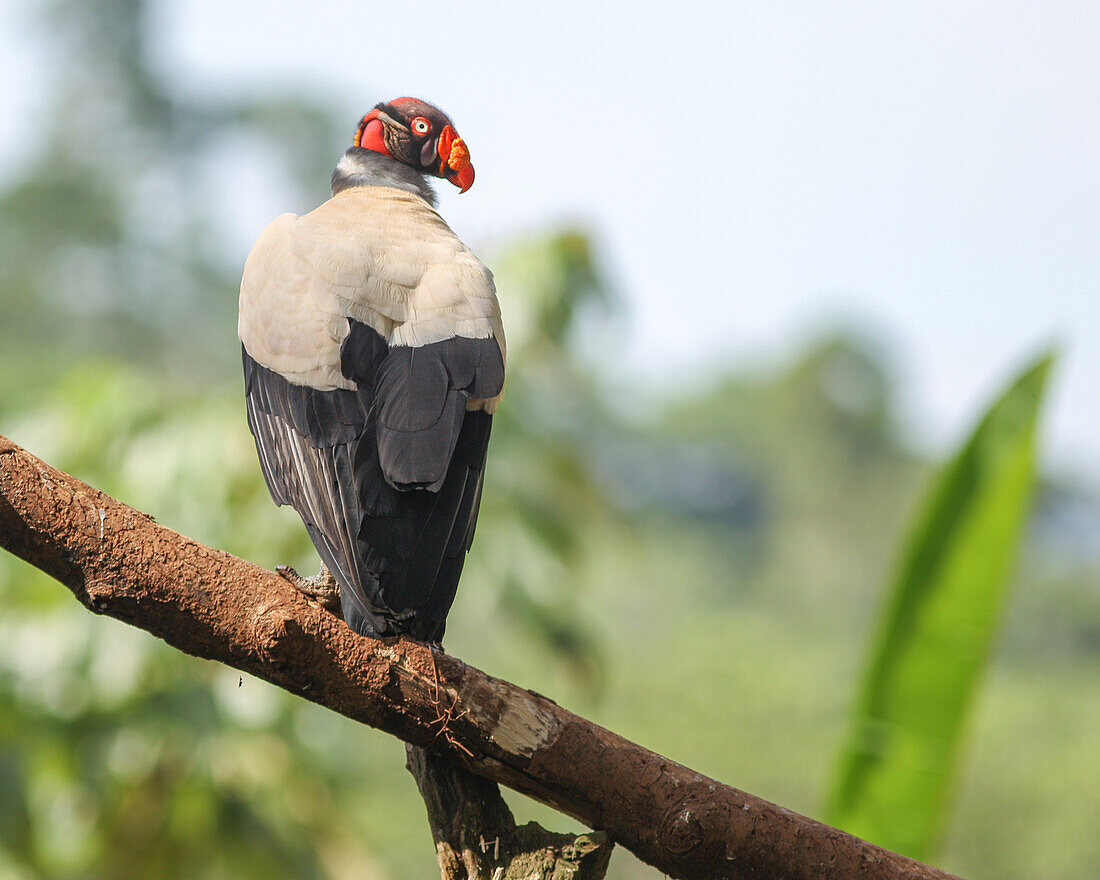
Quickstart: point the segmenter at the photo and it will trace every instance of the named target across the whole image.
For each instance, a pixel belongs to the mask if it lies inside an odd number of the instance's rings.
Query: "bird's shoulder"
[[[400,323],[427,309],[456,308],[473,315],[497,301],[492,273],[431,206],[417,195],[390,187],[366,186],[346,189],[304,216],[282,215],[264,231],[253,250],[263,252],[284,277],[307,272],[341,300],[349,315],[356,318],[357,307],[366,307]]]
[[[260,233],[245,263],[239,297],[238,334],[247,352],[261,365],[278,372],[292,382],[323,389],[353,387],[340,370],[339,346],[347,331],[347,318],[340,312],[334,295],[306,262],[294,255],[299,216],[289,213],[279,216]]]
[[[346,386],[339,378],[338,348],[347,334],[347,318],[371,327],[390,345],[417,347],[456,337],[495,338],[504,351],[504,334],[492,274],[430,205],[417,195],[390,187],[367,186],[345,189],[309,213],[280,215],[260,234],[246,262],[241,288],[239,331],[247,349],[264,364],[300,381],[323,379],[326,386]]]
[[[474,263],[491,279],[491,274],[455,233],[437,211],[417,195],[394,188],[381,186],[365,186],[345,189],[298,220],[295,225],[298,238],[304,245],[319,244],[326,249],[333,248],[350,251],[370,260],[363,268],[370,273],[390,276],[395,283],[411,284],[425,272],[459,264]]]

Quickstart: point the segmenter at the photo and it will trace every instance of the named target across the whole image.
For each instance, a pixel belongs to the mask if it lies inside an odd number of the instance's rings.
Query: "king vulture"
[[[504,386],[505,341],[492,274],[437,214],[429,176],[444,178],[465,192],[475,180],[468,149],[445,114],[420,99],[400,98],[377,106],[362,119],[353,143],[332,173],[332,198],[306,215],[282,214],[263,231],[246,260],[240,291],[238,332],[242,344],[248,422],[256,443],[262,472],[275,503],[296,509],[324,565],[317,578],[304,578],[285,565],[278,570],[298,588],[340,607],[344,621],[358,633],[377,637],[403,635],[438,644],[472,537],[480,501],[491,422]]]

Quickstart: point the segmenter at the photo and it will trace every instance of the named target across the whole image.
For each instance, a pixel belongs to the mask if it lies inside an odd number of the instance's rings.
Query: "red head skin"
[[[475,176],[468,149],[446,115],[433,106],[414,98],[404,97],[376,106],[361,121],[354,140],[354,146],[381,153],[425,173],[446,179],[465,193],[472,185]]]

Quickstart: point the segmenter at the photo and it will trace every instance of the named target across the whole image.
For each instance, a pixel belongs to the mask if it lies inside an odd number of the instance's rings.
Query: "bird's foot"
[[[305,577],[301,575],[292,567],[288,565],[277,565],[274,570],[300,592],[317,600],[320,605],[339,616],[341,609],[339,586],[335,578],[323,563],[317,576]]]

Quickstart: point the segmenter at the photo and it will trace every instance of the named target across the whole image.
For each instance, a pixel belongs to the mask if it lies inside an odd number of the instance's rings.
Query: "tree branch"
[[[224,662],[351,718],[383,730],[415,746],[438,750],[474,773],[522,792],[595,828],[671,877],[794,880],[828,877],[875,880],[946,880],[951,876],[693,772],[560,707],[547,698],[491,676],[424,645],[404,639],[373,640],[356,635],[339,620],[291,588],[277,575],[225,552],[199,544],[39,460],[0,435],[0,545],[64,583],[85,606],[148,631],[189,654]]]
[[[416,780],[427,809],[443,880],[603,880],[613,848],[603,831],[578,836],[547,831],[533,821],[518,827],[496,784],[463,768],[449,756],[406,744],[407,767]]]

